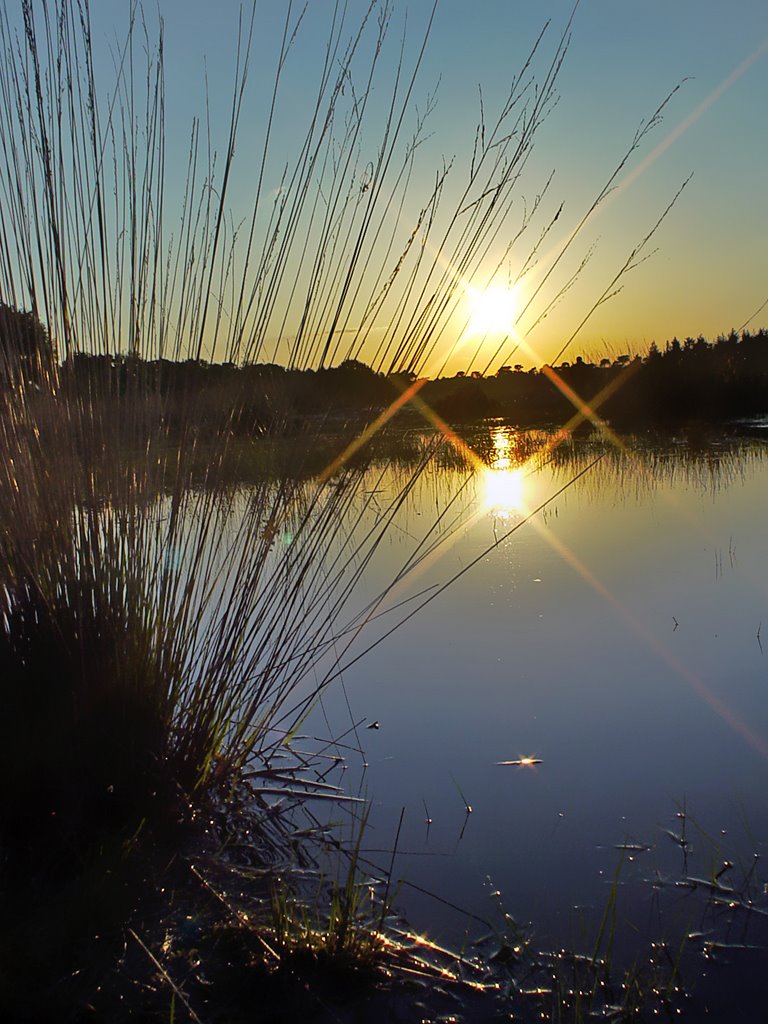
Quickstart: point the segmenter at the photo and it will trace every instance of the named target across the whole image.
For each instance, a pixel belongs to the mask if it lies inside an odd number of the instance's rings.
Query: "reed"
[[[376,431],[336,424],[336,445],[318,469],[314,421],[289,424],[278,399],[252,442],[259,466],[292,435],[291,472],[253,472],[247,488],[239,486],[236,468],[246,449],[236,438],[253,395],[223,392],[205,414],[194,382],[169,394],[157,379],[162,360],[251,364],[282,358],[289,371],[329,367],[374,350],[373,367],[400,383],[379,426],[419,388],[402,391],[443,345],[462,298],[458,283],[479,275],[501,234],[534,140],[555,99],[558,75],[569,43],[570,21],[547,55],[541,34],[492,120],[482,118],[460,188],[448,189],[451,166],[440,166],[409,223],[401,216],[429,125],[432,97],[416,111],[417,80],[435,9],[410,59],[392,40],[393,3],[373,0],[355,21],[345,4],[333,5],[315,92],[288,163],[274,152],[274,125],[303,13],[286,4],[272,92],[263,99],[266,118],[249,209],[235,220],[231,205],[238,141],[248,104],[256,6],[240,17],[227,131],[216,147],[211,116],[193,121],[177,211],[167,170],[163,24],[153,38],[135,4],[107,86],[98,75],[89,0],[22,1],[0,6],[0,389],[0,778],[0,846],[5,880],[83,871],[108,849],[126,852],[231,795],[245,771],[267,763],[356,650],[354,645],[402,578],[419,565],[419,553],[392,571],[392,583],[360,611],[357,595],[366,570],[437,447],[424,444],[383,508],[366,476],[366,443]],[[354,889],[340,888],[333,942],[342,949],[356,941]],[[516,239],[532,233],[539,202],[521,224]],[[535,255],[555,221],[529,247]]]
[[[448,171],[444,168],[407,232],[390,213],[403,204],[429,114],[411,112],[426,35],[408,67],[402,52],[393,72],[384,69],[393,6],[372,3],[357,23],[340,7],[331,19],[317,95],[276,199],[268,200],[272,123],[301,18],[288,8],[251,207],[242,232],[231,230],[228,202],[248,88],[255,9],[240,19],[228,132],[218,161],[209,121],[193,123],[180,212],[172,233],[166,161],[163,21],[154,44],[134,7],[110,87],[97,80],[89,5],[60,0],[53,6],[22,0],[18,19],[4,6],[0,15],[3,232],[0,293],[4,306],[2,425],[1,651],[5,689],[0,771],[10,780],[0,814],[4,844],[36,818],[78,835],[81,823],[125,809],[130,830],[154,803],[195,800],[282,741],[270,728],[289,705],[304,711],[335,672],[326,663],[335,638],[360,632],[343,617],[393,515],[432,453],[428,449],[373,527],[353,529],[369,501],[362,487],[366,460],[344,427],[323,471],[301,471],[311,440],[294,444],[296,472],[262,477],[245,493],[233,486],[233,425],[247,396],[224,394],[215,433],[201,440],[199,394],[193,384],[170,397],[153,380],[152,361],[215,358],[242,363],[263,360],[276,329],[285,335],[287,302],[298,314],[286,354],[289,368],[322,367],[360,353],[375,318],[390,313],[376,368],[413,375],[434,348],[457,301],[456,276],[471,274],[503,224],[500,215],[552,98],[568,35],[558,39],[537,93],[518,75],[496,123],[478,136],[469,177],[454,210],[438,211]],[[370,123],[369,96],[385,83],[390,90],[382,121]],[[439,223],[454,271],[427,256]],[[78,371],[78,356],[96,356],[85,379]],[[265,434],[279,439],[285,428],[277,414]],[[524,67],[530,75],[541,40]]]

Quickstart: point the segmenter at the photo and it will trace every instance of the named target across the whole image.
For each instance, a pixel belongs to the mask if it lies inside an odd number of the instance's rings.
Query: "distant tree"
[[[53,347],[45,327],[32,312],[19,310],[0,301],[0,375],[7,381],[30,381],[38,383],[49,374],[54,362]]]
[[[349,372],[358,372],[370,374],[375,372],[366,364],[356,359],[349,358],[346,359],[340,364],[339,369]]]
[[[416,373],[411,370],[399,370],[388,373],[388,379],[403,384],[411,384],[415,382],[417,378]]]
[[[678,363],[682,352],[682,346],[676,336],[669,342],[667,342],[666,351],[666,355],[673,360],[674,363]]]

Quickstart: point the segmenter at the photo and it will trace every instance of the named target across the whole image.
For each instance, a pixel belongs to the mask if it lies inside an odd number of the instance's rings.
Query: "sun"
[[[468,289],[469,318],[467,329],[468,335],[513,334],[520,307],[520,297],[517,287],[492,286],[484,290]]]

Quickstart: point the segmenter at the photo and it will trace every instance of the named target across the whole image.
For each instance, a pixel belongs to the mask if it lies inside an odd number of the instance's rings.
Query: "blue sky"
[[[532,331],[537,305],[518,327],[534,349],[524,363],[552,358],[690,174],[694,175],[649,246],[659,251],[623,279],[620,293],[596,310],[565,353],[616,354],[676,335],[714,335],[743,324],[768,296],[768,200],[764,183],[768,147],[768,4],[759,0],[582,0],[574,20],[570,47],[558,81],[559,101],[543,124],[518,186],[517,203],[488,257],[489,266],[515,231],[523,200],[530,205],[552,170],[555,174],[541,210],[543,219],[565,204],[539,264],[551,260],[622,157],[638,126],[678,84],[662,120],[618,181],[622,184],[584,229],[551,282],[563,284],[587,251],[593,254],[572,288]],[[550,21],[541,54],[551,53],[572,9],[571,0],[441,0],[412,100],[422,111],[428,94],[437,87],[437,100],[403,206],[403,224],[412,223],[443,159],[456,161],[445,196],[457,195],[471,154],[481,87],[488,119],[543,26]],[[206,85],[214,137],[223,145],[232,86],[239,6],[234,0],[157,0],[165,27],[169,194],[180,193],[190,119],[205,108]],[[237,166],[230,193],[234,222],[249,209],[273,76],[275,53],[288,0],[263,0],[258,4],[251,74],[238,143]],[[279,183],[279,168],[295,148],[311,107],[333,3],[312,0],[286,67],[264,193]],[[431,6],[426,0],[396,2],[383,69],[391,69],[406,20],[406,64],[415,55]],[[92,6],[100,72],[110,69],[105,43],[125,32],[127,2],[102,0]],[[375,153],[377,130],[386,95],[384,73],[373,94],[366,153]],[[439,369],[459,327],[450,324],[428,369]],[[526,239],[507,260],[510,274],[525,260]],[[467,346],[448,363],[448,369],[462,368],[470,352]],[[349,0],[350,19],[362,16],[368,4]],[[156,9],[148,4],[150,32],[156,23]],[[751,325],[768,323],[768,308]]]

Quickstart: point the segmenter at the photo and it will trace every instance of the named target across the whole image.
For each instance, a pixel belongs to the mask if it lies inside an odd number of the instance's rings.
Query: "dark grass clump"
[[[48,596],[24,582],[8,597],[5,612],[6,627],[0,635],[0,671],[4,686],[4,712],[0,726],[0,771],[7,787],[2,802],[1,834],[17,837],[10,848],[24,870],[33,862],[55,858],[60,868],[68,853],[76,857],[81,846],[91,847],[118,825],[136,829],[168,781],[164,766],[169,728],[161,705],[157,703],[158,682],[147,636],[128,619],[123,608],[102,607],[99,594],[79,581],[80,586]]]

